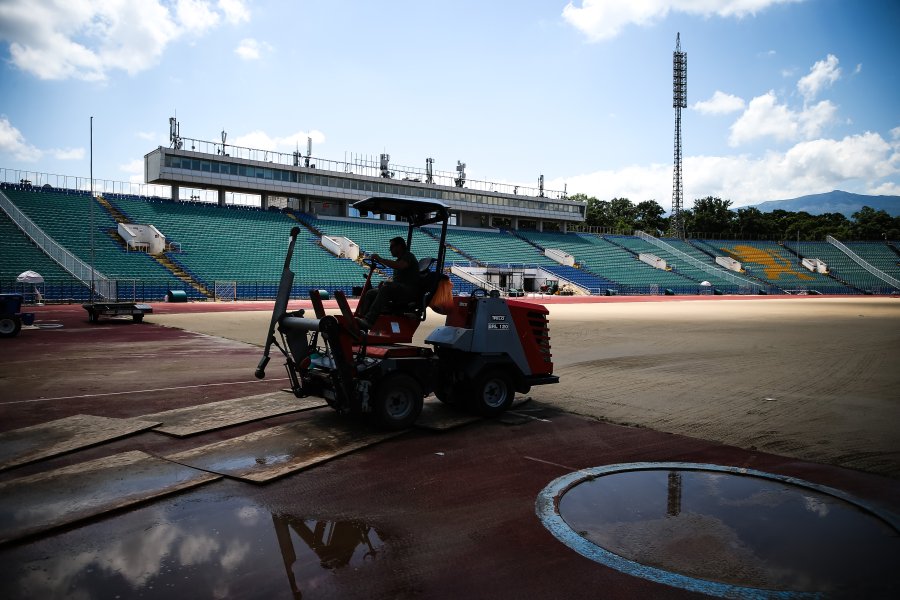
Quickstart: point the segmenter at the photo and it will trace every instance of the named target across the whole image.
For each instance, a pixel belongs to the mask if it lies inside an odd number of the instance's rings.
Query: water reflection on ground
[[[559,504],[559,513],[573,531],[602,548],[641,564],[706,580],[756,588],[822,592],[843,597],[878,597],[890,589],[889,597],[900,588],[896,566],[900,563],[900,540],[895,530],[886,522],[848,501],[808,488],[776,480],[725,472],[652,469],[618,472],[583,481],[566,492]]]
[[[299,598],[304,594],[317,591],[340,596],[341,574],[356,571],[377,560],[385,548],[383,535],[370,525],[359,521],[330,521],[309,516],[277,515],[243,498],[222,499],[205,493],[196,493],[140,509],[53,536],[0,550],[3,575],[0,579],[0,598],[65,598],[71,600],[106,598],[219,598],[242,597]]]

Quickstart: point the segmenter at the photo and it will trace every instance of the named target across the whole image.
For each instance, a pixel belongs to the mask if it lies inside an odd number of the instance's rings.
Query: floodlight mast
[[[670,235],[676,238],[683,239],[685,235],[685,230],[683,210],[682,150],[681,117],[681,110],[687,107],[686,100],[686,75],[687,53],[680,50],[680,31],[676,37],[676,48],[673,54],[673,106],[675,110],[675,130],[672,209],[672,215],[670,221]]]
[[[94,230],[94,194],[93,163],[93,115],[90,119],[89,159],[90,182],[89,205],[90,238],[91,278],[90,303],[93,304],[95,299],[95,253]]]

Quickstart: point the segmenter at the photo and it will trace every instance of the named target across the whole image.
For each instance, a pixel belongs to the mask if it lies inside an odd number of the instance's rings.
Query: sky
[[[900,35],[900,2],[893,0],[387,0],[0,0],[0,168],[83,177],[100,179],[142,183],[144,154],[169,143],[169,117],[177,116],[184,137],[218,142],[224,129],[229,144],[289,153],[312,137],[314,157],[333,160],[389,153],[392,163],[424,169],[427,156],[439,171],[454,171],[458,160],[466,163],[467,178],[534,187],[543,174],[546,188],[608,199],[655,200],[666,210],[671,209],[675,111],[672,105],[672,59],[677,33],[687,57],[687,108],[682,110],[684,207],[707,195],[729,200],[736,207],[840,189],[854,193],[900,195]]]

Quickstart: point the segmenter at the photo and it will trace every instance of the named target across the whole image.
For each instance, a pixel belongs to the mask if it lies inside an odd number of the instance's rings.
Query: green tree
[[[802,235],[803,239],[814,240],[824,240],[828,234],[839,239],[847,239],[851,237],[851,231],[852,223],[841,213],[825,213],[815,217],[812,225],[812,229],[808,231],[804,230]]]
[[[666,231],[668,225],[667,221],[664,217],[665,210],[654,200],[648,200],[639,203],[634,210],[635,217],[633,224],[633,228],[642,230],[652,235],[657,235],[658,231]]]
[[[613,198],[609,203],[609,212],[612,222],[612,227],[618,231],[629,231],[633,229],[637,215],[636,208],[628,198]]]
[[[736,218],[735,212],[730,210],[731,201],[709,196],[694,201],[694,206],[691,212],[690,230],[698,233],[705,234],[721,235],[732,231],[732,225]]]
[[[885,239],[889,237],[888,232],[896,227],[894,225],[894,220],[885,210],[876,210],[867,206],[863,206],[858,212],[853,213],[852,217],[855,222],[852,227],[852,234],[854,238],[862,240],[870,240]]]
[[[586,210],[586,225],[617,230],[633,230],[636,213],[635,208],[627,198],[614,198],[610,201],[600,200],[594,197],[589,197],[581,195],[576,195],[571,198],[581,200],[582,196],[587,205]]]
[[[772,229],[773,221],[768,213],[764,213],[755,207],[737,208],[737,214],[733,224],[733,232],[739,239],[758,239],[770,237],[770,233]]]

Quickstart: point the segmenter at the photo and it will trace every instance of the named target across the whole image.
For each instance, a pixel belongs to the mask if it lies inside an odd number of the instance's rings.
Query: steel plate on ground
[[[374,429],[372,425],[364,422],[357,422],[330,411],[312,413],[309,417],[295,423],[278,426],[171,455],[167,459],[189,466],[243,480],[261,483],[307,468],[314,465],[397,436],[404,432],[387,432]]]
[[[141,419],[157,421],[162,424],[154,430],[171,435],[182,437],[275,416],[326,406],[325,402],[319,398],[297,398],[293,395],[280,391],[269,393],[215,402],[182,408],[141,416]]]
[[[0,433],[0,470],[25,464],[126,436],[155,427],[160,422],[141,419],[122,419],[80,414],[53,421],[6,432]]]
[[[140,451],[131,451],[0,483],[0,543],[16,540],[151,499],[163,496],[219,479],[218,475],[202,472],[152,456]]]

